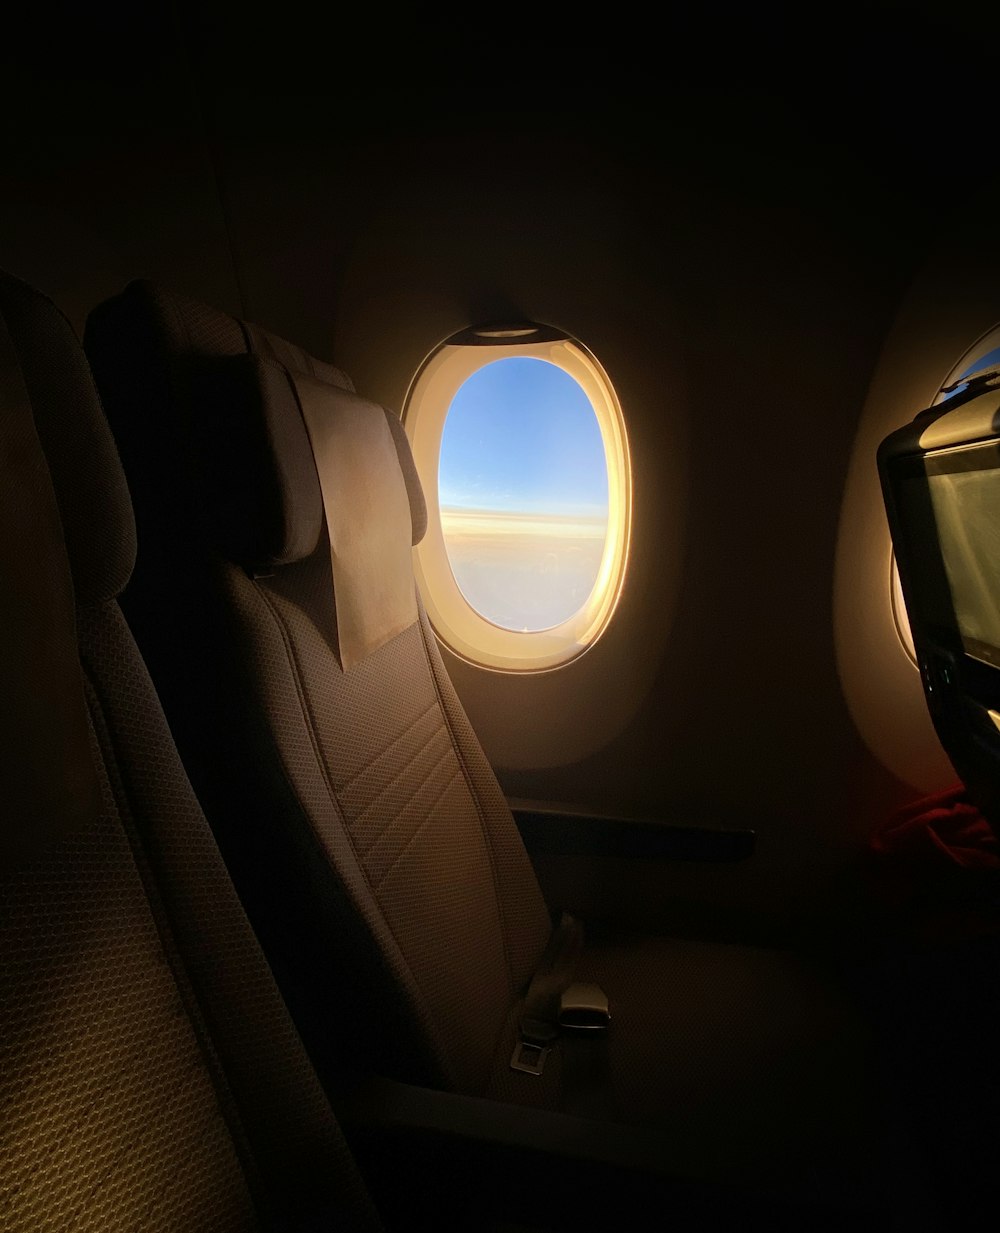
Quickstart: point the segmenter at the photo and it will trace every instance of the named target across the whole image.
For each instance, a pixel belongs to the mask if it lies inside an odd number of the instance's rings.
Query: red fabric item
[[[1000,932],[1000,843],[985,819],[969,799],[961,782],[940,792],[920,798],[891,814],[871,836],[865,881],[870,894],[889,914],[886,922],[890,928],[925,942],[955,941]]]
[[[934,863],[942,859],[962,868],[974,869],[1000,869],[1000,845],[987,822],[968,798],[963,784],[958,783],[941,792],[920,798],[892,814],[885,824],[874,833],[871,840],[872,851],[881,855],[898,855]]]

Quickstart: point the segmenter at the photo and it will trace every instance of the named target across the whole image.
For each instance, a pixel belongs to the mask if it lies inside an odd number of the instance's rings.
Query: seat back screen
[[[1000,471],[994,468],[964,469],[935,474],[934,459],[928,458],[927,482],[941,557],[947,577],[956,623],[967,653],[996,666],[1000,666]]]

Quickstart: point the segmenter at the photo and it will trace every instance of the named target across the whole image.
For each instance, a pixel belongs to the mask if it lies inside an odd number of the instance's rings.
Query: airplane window
[[[415,377],[403,416],[430,509],[428,532],[414,556],[423,599],[438,636],[461,656],[488,667],[507,671],[550,669],[579,655],[601,635],[613,614],[624,576],[630,513],[628,452],[621,411],[607,375],[584,346],[547,326],[526,326],[464,330],[436,350]]]
[[[943,390],[962,379],[971,377],[989,367],[1000,364],[1000,329],[992,331],[973,348],[976,357],[969,362],[968,355],[954,368],[942,387]],[[965,389],[960,383],[946,393],[941,392],[937,401],[944,401]]]
[[[442,435],[438,487],[443,534],[451,568],[463,597],[482,616],[503,628],[524,632],[549,629],[572,617],[589,597],[599,573],[607,531],[607,468],[597,417],[582,387],[563,370],[545,360],[520,357],[494,360],[467,377],[450,404]]]

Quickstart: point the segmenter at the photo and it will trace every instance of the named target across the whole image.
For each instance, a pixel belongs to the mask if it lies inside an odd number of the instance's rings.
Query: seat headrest
[[[24,377],[20,355],[37,347],[36,360],[45,352],[45,339],[34,337],[34,329],[56,311],[34,290],[0,273],[0,578],[0,764],[0,791],[4,802],[0,841],[0,866],[5,872],[28,859],[56,837],[76,831],[96,818],[100,806],[76,635],[73,586],[64,533],[49,468],[36,428],[32,394]],[[8,304],[13,298],[25,311],[13,314],[15,330],[8,329]],[[62,412],[73,412],[73,381],[70,377]],[[59,369],[65,354],[53,348],[52,367]],[[85,558],[91,581],[95,558],[92,553]]]
[[[128,466],[132,453],[145,490],[135,492],[142,525],[162,526],[164,536],[177,536],[176,522],[165,523],[167,509],[174,509],[178,472],[183,469],[220,553],[253,572],[264,572],[302,559],[316,549],[323,528],[323,503],[308,436],[294,390],[294,380],[301,376],[353,394],[353,385],[343,372],[262,328],[140,280],[129,285],[122,294],[93,310],[84,339]],[[419,542],[426,528],[426,506],[405,433],[397,415],[385,410],[409,499],[413,543]],[[174,433],[172,449],[166,435]]]
[[[348,671],[415,623],[418,618],[411,550],[412,522],[410,499],[399,462],[399,447],[390,425],[399,421],[383,407],[306,376],[292,381],[297,402],[309,436],[324,508],[335,605],[338,654],[343,671]]]
[[[81,607],[112,598],[123,590],[135,565],[136,535],[130,496],[121,463],[80,342],[65,316],[44,295],[12,276],[0,272],[0,307],[31,403],[35,426],[49,468],[61,518],[77,602]]]

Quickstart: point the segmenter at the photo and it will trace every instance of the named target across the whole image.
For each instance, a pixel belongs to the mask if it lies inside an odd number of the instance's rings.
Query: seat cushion
[[[790,1187],[815,1185],[817,1177],[869,1179],[874,1120],[871,1038],[860,1010],[840,986],[836,976],[790,952],[751,946],[621,934],[591,928],[575,978],[600,984],[610,1000],[611,1023],[605,1039],[564,1034],[538,1077],[509,1069],[517,1022],[514,1014],[485,1093],[495,1098],[656,1129],[679,1175],[719,1182]]]

